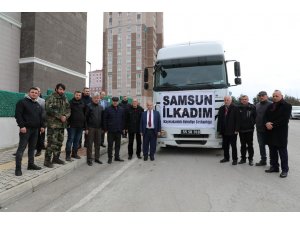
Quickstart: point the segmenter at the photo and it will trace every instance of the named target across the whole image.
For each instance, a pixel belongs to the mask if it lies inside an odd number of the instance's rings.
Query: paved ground
[[[288,178],[284,179],[279,178],[279,173],[267,174],[263,171],[269,167],[252,167],[247,164],[233,166],[229,163],[222,164],[218,163],[222,156],[222,152],[217,150],[178,149],[160,149],[154,162],[149,161],[145,162],[136,158],[130,161],[121,162],[115,162],[111,165],[106,164],[89,167],[85,164],[78,167],[67,175],[39,189],[33,193],[5,207],[1,211],[91,211],[100,212],[104,211],[125,212],[149,211],[153,212],[194,211],[198,212],[215,211],[261,211],[266,212],[271,211],[280,212],[300,210],[300,154],[299,150],[300,128],[300,120],[290,122],[289,151],[290,172]],[[255,162],[259,161],[258,147],[255,143]],[[127,158],[126,145],[122,145],[122,151],[123,158]],[[106,156],[103,156],[103,161],[106,162]]]

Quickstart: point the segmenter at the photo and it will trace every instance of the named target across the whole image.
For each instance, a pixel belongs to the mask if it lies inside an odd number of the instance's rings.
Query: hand
[[[27,131],[26,127],[22,127],[24,128],[20,128],[20,132],[25,134]]]
[[[236,131],[235,130],[235,134],[238,134],[240,132]]]
[[[157,132],[159,133],[156,135],[160,136],[161,134],[161,132]]]
[[[85,134],[88,135],[89,131],[87,130],[85,130]]]
[[[44,133],[45,132],[45,128],[42,127],[40,130],[41,133]]]
[[[61,118],[61,122],[64,122],[62,123],[66,122],[66,116],[61,116],[60,120]]]
[[[272,122],[268,122],[265,124],[267,129],[270,130],[274,129],[273,128],[273,123]]]
[[[143,133],[140,133],[141,137],[143,137]]]

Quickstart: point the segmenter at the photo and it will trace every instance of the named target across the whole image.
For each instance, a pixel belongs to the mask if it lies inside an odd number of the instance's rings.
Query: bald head
[[[230,96],[225,96],[224,99],[224,104],[227,106],[231,105],[232,101],[232,97]]]
[[[138,102],[137,98],[134,98],[132,101],[132,106],[135,108],[137,108],[138,104]]]
[[[153,105],[152,101],[147,101],[147,108],[148,110],[152,110],[153,109]]]
[[[278,102],[282,100],[283,98],[283,96],[281,92],[282,91],[276,90],[273,92],[273,102]]]

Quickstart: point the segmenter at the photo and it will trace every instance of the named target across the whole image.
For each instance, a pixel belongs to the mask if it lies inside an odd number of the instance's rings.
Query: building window
[[[112,72],[113,57],[112,52],[108,52],[108,72]]]
[[[141,62],[142,58],[141,49],[137,49],[136,52],[136,70],[141,70],[142,65]]]
[[[127,96],[131,96],[131,90],[129,88],[127,91]]]
[[[112,18],[109,18],[109,27],[112,27]]]
[[[137,16],[137,23],[141,23],[141,13],[138,13]]]
[[[113,40],[112,29],[109,29],[108,32],[108,49],[112,49],[113,45]]]

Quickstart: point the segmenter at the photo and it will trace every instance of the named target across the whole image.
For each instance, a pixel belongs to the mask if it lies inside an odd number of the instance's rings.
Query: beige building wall
[[[138,98],[143,106],[144,106],[147,100],[152,100],[152,82],[150,82],[150,89],[146,91],[143,87],[143,71],[145,67],[153,66],[155,61],[158,49],[163,46],[163,13],[153,12],[104,12],[103,51],[103,74],[104,88],[109,96],[121,96],[126,95],[133,98]]]

